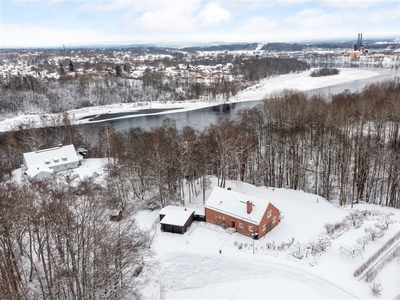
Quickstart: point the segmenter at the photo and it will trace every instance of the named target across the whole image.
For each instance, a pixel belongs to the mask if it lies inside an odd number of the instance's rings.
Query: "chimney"
[[[252,211],[252,206],[253,206],[251,201],[247,201],[246,205],[247,203],[247,212],[249,215]]]

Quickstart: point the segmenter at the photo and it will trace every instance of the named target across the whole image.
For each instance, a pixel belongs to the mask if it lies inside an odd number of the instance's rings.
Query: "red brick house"
[[[267,200],[245,195],[231,190],[215,187],[212,192],[205,205],[205,209],[206,221],[215,224],[233,228],[238,232],[248,236],[252,236],[258,232],[258,238],[263,236],[278,224],[280,220],[280,213],[278,209]]]

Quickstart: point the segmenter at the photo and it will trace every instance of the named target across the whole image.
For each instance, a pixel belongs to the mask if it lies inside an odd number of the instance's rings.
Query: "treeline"
[[[91,178],[81,181],[71,176],[58,177],[58,180],[46,180],[32,184],[0,183],[0,299],[18,299],[23,300],[42,299],[136,299],[140,294],[136,280],[143,267],[143,255],[148,251],[149,237],[136,227],[132,220],[124,219],[117,223],[109,221],[109,206],[110,196],[105,188],[92,182]]]
[[[0,89],[2,93],[0,100],[0,113],[16,114],[21,113],[59,113],[69,110],[93,106],[105,105],[117,103],[133,103],[155,101],[177,101],[199,99],[206,101],[215,101],[219,97],[227,98],[236,95],[239,91],[248,87],[258,80],[272,76],[286,73],[303,71],[308,69],[307,63],[292,59],[279,59],[267,58],[252,60],[244,57],[238,58],[230,57],[234,71],[232,75],[222,74],[216,76],[210,80],[206,80],[199,74],[200,78],[193,72],[182,70],[180,75],[169,76],[157,68],[147,68],[139,79],[127,78],[122,74],[130,71],[131,66],[128,62],[122,66],[109,63],[97,63],[97,72],[77,74],[64,74],[68,64],[64,62],[59,71],[61,75],[59,79],[47,79],[31,76],[12,76],[5,78],[0,78]],[[167,58],[162,61],[167,65],[183,62],[182,58],[174,62]],[[204,58],[195,61],[196,64],[202,64]],[[108,71],[104,72],[104,66]]]
[[[196,51],[225,51],[223,50],[232,51],[244,50],[251,51],[255,51],[258,45],[257,43],[246,43],[242,44],[230,44],[220,45],[210,46],[198,47],[200,46],[192,47],[187,47],[180,49],[183,51],[193,52]]]
[[[216,175],[223,187],[228,178],[253,184],[307,191],[338,202],[342,205],[364,202],[400,208],[399,172],[400,168],[400,121],[400,84],[399,79],[370,85],[359,93],[344,92],[334,96],[331,101],[321,95],[308,96],[304,93],[288,90],[274,95],[256,108],[239,112],[234,120],[218,122],[209,126],[202,132],[197,132],[188,127],[178,131],[171,120],[149,132],[133,131],[108,135],[115,139],[104,156],[116,157],[112,181],[120,199],[124,197],[121,186],[128,190],[127,195],[133,192],[157,189],[157,203],[162,206],[173,200],[183,199],[183,186],[187,185],[195,192],[197,183],[203,192],[206,187],[206,175]]]

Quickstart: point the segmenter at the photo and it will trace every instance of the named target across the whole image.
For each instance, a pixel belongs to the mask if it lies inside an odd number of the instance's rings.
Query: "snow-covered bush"
[[[379,261],[379,263],[368,271],[365,276],[365,281],[367,282],[371,282],[376,276],[380,270],[384,268],[387,264],[400,255],[400,246],[398,247],[386,255],[383,259]]]
[[[332,224],[330,223],[326,223],[324,226],[326,230],[328,235],[333,235],[338,233],[339,232],[345,231],[346,225],[347,224],[343,221]]]
[[[271,250],[275,250],[277,246],[276,245],[274,241],[272,243],[268,243],[270,242],[266,243],[266,245],[267,249]]]
[[[352,228],[358,228],[362,226],[366,217],[363,212],[357,211],[353,212],[352,211],[349,215],[344,218],[344,221],[348,223]]]
[[[370,286],[372,294],[376,296],[379,296],[381,293],[383,289],[381,283],[380,284],[379,280],[375,280],[377,281],[372,282]]]
[[[399,239],[400,239],[400,230],[397,234],[390,239],[373,255],[364,263],[357,269],[355,270],[354,275],[354,276],[358,276],[359,275],[366,270],[369,265],[378,258],[379,255],[384,251],[389,248],[392,244]]]
[[[360,244],[357,244],[352,247],[350,246],[340,246],[340,256],[345,257],[349,257],[353,258],[358,256],[362,257],[364,250]]]
[[[375,223],[375,227],[379,228],[380,230],[384,230],[388,229],[391,224],[395,223],[396,222],[392,219],[391,218],[389,214],[377,219],[379,220]]]
[[[373,241],[377,238],[383,237],[384,233],[381,229],[378,228],[368,227],[364,229],[366,230],[365,231],[370,238],[372,242]]]
[[[358,239],[357,238],[357,243],[362,249],[363,250],[364,250],[366,245],[367,245],[370,240],[369,236],[366,236],[362,237]]]
[[[306,247],[298,242],[294,244],[295,249],[297,249],[291,254],[296,258],[301,259],[306,255],[307,251]]]
[[[293,244],[295,239],[293,238],[291,239],[289,239],[288,242],[286,242],[282,241],[280,245],[277,246],[277,249],[280,251],[286,249],[284,248],[288,248],[289,249],[292,244]]]
[[[325,237],[326,238],[320,238],[316,241],[313,240],[308,242],[308,248],[311,252],[312,255],[325,251],[331,244],[331,242],[329,238]]]

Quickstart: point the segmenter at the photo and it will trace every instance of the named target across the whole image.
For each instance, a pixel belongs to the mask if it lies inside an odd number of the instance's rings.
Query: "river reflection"
[[[169,118],[174,119],[179,130],[186,126],[189,126],[199,130],[202,130],[211,124],[216,122],[219,118],[226,119],[232,118],[237,110],[245,108],[252,108],[261,102],[262,99],[255,99],[251,101],[219,104],[214,106],[188,111],[184,111],[157,115],[135,116],[129,118],[110,120],[98,123],[78,125],[78,127],[89,129],[97,133],[104,124],[108,124],[117,131],[129,130],[131,128],[140,127],[145,130],[149,130],[153,127],[161,126],[164,119]],[[379,69],[380,75],[370,78],[362,79],[330,86],[309,91],[306,93],[322,93],[329,97],[335,94],[340,93],[347,89],[351,92],[361,91],[366,85],[384,80],[393,79],[400,76],[400,70],[385,70]]]

